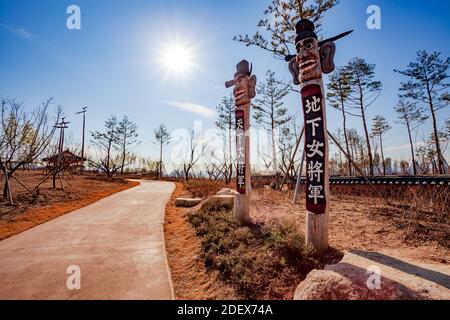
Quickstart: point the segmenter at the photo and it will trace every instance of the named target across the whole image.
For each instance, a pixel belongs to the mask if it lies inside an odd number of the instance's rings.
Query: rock
[[[233,195],[238,194],[238,192],[232,189],[227,188],[223,188],[215,195]]]
[[[200,203],[203,200],[200,198],[177,198],[175,201],[176,208],[177,207],[186,207],[188,208],[193,207]]]
[[[232,210],[234,206],[234,195],[214,195],[204,202],[201,207],[201,210],[205,210],[209,211],[214,210],[218,210],[222,208]]]
[[[346,252],[342,261],[334,265],[327,265],[324,270],[314,270],[309,273],[306,278],[297,288],[294,296],[294,300],[404,300],[427,299],[448,299],[450,295],[450,270],[443,271],[441,265],[424,265],[418,262],[406,261],[378,253],[359,251]],[[374,273],[377,267],[381,275],[378,289],[377,289]]]

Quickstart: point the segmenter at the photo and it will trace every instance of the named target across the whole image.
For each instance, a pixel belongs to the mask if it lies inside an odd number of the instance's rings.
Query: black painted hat
[[[248,61],[244,60],[243,60],[239,62],[236,67],[237,73],[236,71],[235,77],[241,74],[250,76],[252,71],[252,66]]]
[[[296,23],[296,37],[295,42],[296,44],[300,41],[307,38],[313,38],[318,39],[317,35],[315,32],[315,28],[314,23],[307,19],[303,19]]]

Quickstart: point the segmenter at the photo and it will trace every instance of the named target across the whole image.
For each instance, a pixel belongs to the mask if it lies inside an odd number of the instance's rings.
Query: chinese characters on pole
[[[321,91],[321,86],[313,84],[303,88],[301,92],[304,109],[305,128],[306,172],[307,179],[306,188],[307,195],[306,198],[306,210],[315,214],[326,214],[327,200],[325,197],[326,183],[329,177],[325,177],[326,165],[325,156],[327,153],[326,131],[324,121],[325,117]]]
[[[245,112],[242,110],[235,110],[236,126],[236,147],[237,155],[236,153],[237,165],[237,174],[236,178],[237,192],[241,194],[246,194],[246,157],[245,133]]]

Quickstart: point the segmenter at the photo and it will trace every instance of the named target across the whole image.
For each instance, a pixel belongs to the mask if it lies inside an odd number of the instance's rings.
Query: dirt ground
[[[430,262],[449,263],[450,251],[448,247],[433,239],[425,241],[421,238],[412,241],[407,236],[404,228],[393,222],[387,210],[383,209],[385,205],[380,199],[347,196],[341,197],[333,196],[330,217],[330,246],[341,251],[352,249],[375,251],[400,257],[420,260],[424,262]],[[194,229],[187,219],[187,215],[190,209],[176,208],[174,204],[175,197],[199,195],[206,197],[218,191],[223,185],[206,182],[190,182],[186,184],[177,183],[177,188],[167,206],[166,213],[165,234],[168,257],[177,299],[235,299],[239,298],[232,286],[220,281],[218,273],[206,269],[205,263],[201,258],[201,239],[197,237]],[[295,223],[300,231],[304,233],[305,227],[305,216],[304,203],[292,204],[292,192],[282,193],[265,189],[254,189],[252,193],[251,215],[255,222],[269,225],[274,224],[278,221],[287,219]],[[207,191],[202,192],[202,188]]]
[[[66,175],[67,182],[63,180],[63,184],[64,190],[61,189],[61,185],[58,179],[57,188],[53,190],[51,178],[46,181],[39,187],[39,191],[32,195],[15,180],[11,180],[14,205],[10,205],[4,200],[0,201],[0,240],[4,239],[18,233],[59,216],[90,204],[100,199],[139,184],[139,183],[128,181],[118,178],[106,181],[102,177],[86,173],[82,176],[78,175]],[[42,172],[22,171],[14,175],[26,186],[30,189],[34,188],[44,176]]]
[[[164,228],[164,234],[168,261],[174,286],[175,295],[176,299],[193,300],[202,300],[211,299],[215,300],[224,299],[235,299],[237,298],[232,288],[226,284],[222,284],[219,280],[217,272],[208,272],[203,261],[200,257],[201,253],[201,247],[200,240],[196,237],[195,232],[192,226],[187,220],[187,209],[175,207],[175,199],[179,197],[188,196],[192,196],[191,192],[187,191],[182,183],[177,182],[175,190],[171,198],[166,207],[166,212]],[[215,188],[209,184],[210,193],[215,193]],[[216,187],[220,190],[220,185]]]
[[[395,224],[386,213],[385,204],[380,199],[363,197],[349,196],[338,197],[333,195],[331,204],[329,234],[330,246],[340,250],[356,249],[381,252],[394,254],[400,257],[422,260],[424,262],[450,263],[450,251],[448,247],[444,247],[436,241],[423,241],[419,239],[407,241],[407,236],[404,229]],[[305,232],[305,218],[304,201],[297,204],[292,204],[292,192],[281,194],[272,190],[255,189],[252,194],[252,203],[251,214],[253,218],[259,221],[268,221],[282,217],[288,217],[297,223],[301,230]]]

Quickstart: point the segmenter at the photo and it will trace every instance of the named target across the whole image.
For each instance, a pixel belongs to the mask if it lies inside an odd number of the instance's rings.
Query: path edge
[[[175,297],[174,287],[173,282],[172,276],[169,264],[166,245],[165,232],[164,227],[166,219],[166,208],[168,203],[171,199],[172,195],[176,188],[176,184],[173,182],[169,182],[172,184],[173,188],[167,200],[164,204],[163,217],[163,219],[160,225],[160,226],[162,233],[162,239],[164,255],[165,263],[168,276],[169,280],[169,284],[172,298],[171,300],[176,300]]]

